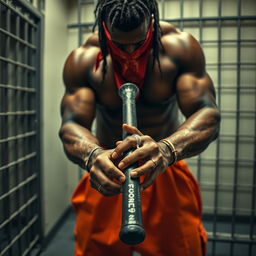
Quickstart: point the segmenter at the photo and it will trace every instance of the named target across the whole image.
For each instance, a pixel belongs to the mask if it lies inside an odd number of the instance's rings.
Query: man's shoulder
[[[181,31],[176,28],[171,24],[167,22],[160,23],[160,24],[162,31],[161,42],[164,49],[164,53],[171,57],[181,61],[182,62],[186,61],[196,56],[202,57],[202,52],[201,47],[198,41],[190,34],[186,32]]]
[[[77,68],[82,67],[90,67],[95,61],[100,50],[98,36],[98,32],[97,34],[96,32],[91,35],[88,38],[83,45],[73,50],[69,55],[67,59],[66,64],[77,66]]]
[[[76,58],[78,57],[83,58],[83,57],[87,59],[94,59],[99,52],[100,50],[98,35],[98,33],[96,32],[92,34],[86,39],[86,40],[83,45],[73,50],[72,54],[76,56]]]
[[[161,29],[162,37],[166,35],[175,34],[179,33],[179,31],[174,25],[169,22],[164,21],[160,21],[159,24]]]
[[[64,81],[66,85],[73,84],[83,84],[87,82],[88,81],[89,73],[92,69],[95,64],[96,60],[97,57],[100,51],[100,49],[98,43],[98,37],[97,33],[95,33],[88,37],[88,38],[85,43],[81,46],[73,50],[69,55],[66,60],[64,67],[63,73],[64,77]]]
[[[99,43],[99,39],[98,32],[97,30],[96,32],[92,33],[87,39],[84,44],[84,46],[89,48],[92,47],[98,47],[98,48],[100,47]]]
[[[180,48],[180,49],[184,50],[185,48],[187,49],[191,47],[193,43],[197,42],[196,41],[194,37],[190,34],[186,32],[183,32],[178,29],[171,24],[172,23],[165,22],[161,22],[160,25],[162,31],[161,40],[162,43],[164,47],[167,47],[167,51],[169,47],[175,47],[176,50]]]

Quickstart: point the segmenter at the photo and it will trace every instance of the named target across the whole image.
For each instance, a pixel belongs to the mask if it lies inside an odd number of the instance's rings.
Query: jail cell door
[[[0,0],[0,256],[7,256],[13,255],[18,256],[32,255],[38,247],[41,235],[39,200],[40,175],[39,124],[39,105],[40,101],[39,97],[40,81],[40,53],[41,15],[39,11],[33,7],[30,3],[23,0],[15,1]]]

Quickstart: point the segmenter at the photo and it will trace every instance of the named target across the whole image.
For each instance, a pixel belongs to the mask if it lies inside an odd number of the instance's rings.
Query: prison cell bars
[[[256,16],[245,15],[241,15],[241,0],[236,0],[237,10],[237,16],[222,15],[222,1],[218,0],[218,17],[214,17],[203,16],[203,0],[199,0],[199,17],[194,18],[184,17],[184,0],[180,0],[180,18],[168,19],[164,17],[165,12],[164,5],[166,1],[161,0],[161,8],[160,12],[164,20],[169,21],[175,24],[182,30],[184,30],[185,25],[194,22],[199,23],[199,41],[203,46],[209,44],[217,44],[217,63],[207,63],[207,67],[217,67],[218,72],[216,89],[218,105],[224,118],[230,116],[236,118],[236,135],[220,134],[220,139],[216,141],[216,160],[212,161],[199,156],[195,159],[197,167],[197,174],[199,182],[201,181],[201,169],[202,165],[211,165],[215,164],[214,200],[213,215],[205,214],[206,219],[213,221],[212,232],[209,232],[209,239],[211,244],[209,252],[212,256],[219,252],[215,247],[221,243],[227,243],[229,246],[229,256],[235,253],[234,249],[236,244],[241,243],[249,245],[248,254],[252,256],[256,249],[255,232],[255,211],[256,177],[255,159],[247,160],[240,159],[239,146],[241,140],[250,139],[254,146],[254,157],[256,153],[256,143],[255,136],[240,134],[239,124],[246,116],[255,120],[256,116],[255,111],[240,110],[240,91],[251,91],[255,94],[255,89],[254,85],[241,87],[241,68],[248,67],[256,67],[256,62],[241,62],[241,44],[251,43],[255,44],[256,40],[244,39],[241,38],[241,30],[242,22],[249,21],[256,21]],[[219,200],[220,192],[228,184],[223,184],[220,179],[220,167],[227,166],[229,167],[234,165],[234,170],[233,185],[229,184],[229,189],[233,189],[232,207],[231,212],[231,229],[229,234],[223,233],[219,231],[218,223],[222,220],[229,221],[230,220],[220,214]],[[238,216],[237,209],[237,197],[239,188],[243,188],[251,191],[251,207],[249,215],[250,230],[248,236],[242,234],[236,233],[236,221],[242,220],[248,222],[248,218],[244,219],[243,217]],[[92,27],[93,22],[82,22],[82,17],[81,13],[83,5],[93,2],[79,0],[78,4],[79,14],[78,24],[68,24],[68,28],[79,28],[79,43],[81,45],[84,29]],[[237,67],[237,82],[236,86],[222,86],[222,67]],[[228,43],[234,43],[237,47],[237,58],[236,63],[231,63],[223,62],[222,55],[222,49],[223,45]],[[236,110],[222,110],[222,93],[226,90],[236,90]],[[234,139],[235,141],[235,159],[222,159],[220,152],[220,142]],[[233,24],[236,23],[237,31],[237,40],[222,39],[222,25],[227,21],[231,21]],[[252,168],[253,174],[252,185],[246,186],[238,183],[238,177],[239,167]],[[217,40],[204,40],[202,35],[204,26],[207,27],[206,22],[216,22],[218,30]],[[201,182],[201,186],[207,188],[211,188],[211,184]],[[256,131],[256,122],[254,124]]]
[[[245,63],[241,63],[241,42],[246,42],[246,41],[241,39],[241,21],[246,20],[255,20],[255,16],[249,16],[241,17],[241,1],[237,0],[237,9],[238,17],[223,17],[221,13],[221,0],[218,1],[218,19],[212,17],[202,18],[202,9],[203,1],[200,0],[200,12],[199,19],[195,18],[183,18],[183,0],[181,0],[181,21],[176,20],[181,30],[184,30],[184,22],[190,22],[198,20],[200,29],[199,40],[202,45],[207,42],[202,40],[202,21],[213,20],[211,21],[218,20],[218,40],[216,41],[218,45],[218,61],[217,65],[218,71],[218,82],[217,86],[218,104],[221,110],[221,91],[226,89],[221,86],[221,66],[223,66],[221,54],[221,43],[224,42],[221,38],[221,26],[223,21],[228,20],[234,20],[237,24],[237,41],[236,39],[237,47],[237,81],[236,94],[237,110],[235,111],[236,119],[236,132],[235,141],[236,145],[235,152],[235,159],[233,187],[233,193],[231,221],[231,231],[229,237],[222,236],[217,230],[218,217],[218,205],[219,187],[221,184],[219,178],[220,169],[219,171],[220,162],[224,162],[226,161],[220,158],[220,140],[217,141],[216,162],[216,166],[214,206],[214,212],[213,231],[210,237],[210,241],[213,243],[211,252],[212,256],[216,254],[216,242],[230,242],[231,246],[229,251],[229,255],[234,255],[234,244],[239,243],[249,243],[249,248],[248,253],[252,256],[252,247],[255,242],[254,226],[255,216],[255,171],[253,174],[253,183],[251,187],[252,191],[252,204],[250,218],[250,223],[251,225],[249,239],[244,238],[244,236],[237,234],[235,222],[237,218],[236,206],[237,198],[237,190],[239,186],[238,181],[239,148],[240,137],[239,130],[240,114],[243,113],[240,109],[240,86],[241,82],[240,67]],[[201,159],[200,155],[197,159],[197,166],[199,167],[198,178],[200,183],[200,173]],[[251,112],[251,118],[255,119],[255,112]],[[254,86],[242,89],[250,89],[255,90]],[[256,63],[247,63],[245,64],[255,66]],[[251,159],[253,164],[255,169],[255,160]],[[229,135],[222,135],[222,140]],[[255,40],[246,40],[249,42],[255,42]],[[227,63],[224,65],[233,65],[233,63]],[[232,113],[234,112],[226,111],[226,114]],[[255,154],[255,145],[254,147],[254,156]],[[255,141],[255,135],[254,137],[254,143]]]
[[[235,167],[234,171],[233,190],[233,199],[232,210],[232,214],[231,223],[232,221],[231,230],[231,235],[232,241],[234,241],[235,237],[235,230],[236,232],[235,225],[236,216],[237,190],[238,169],[239,151],[238,145],[239,141],[239,131],[240,111],[239,112],[240,104],[240,87],[241,79],[240,81],[241,55],[241,45],[239,40],[241,40],[241,22],[239,18],[240,16],[241,18],[241,0],[237,0],[237,12],[238,16],[237,25],[237,38],[238,42],[237,43],[237,82],[236,103],[237,107],[236,118],[236,134],[235,141],[236,145],[235,150]],[[230,250],[230,255],[233,255],[234,251],[234,250],[233,242]]]
[[[218,71],[218,82],[217,86],[218,100],[218,105],[221,110],[221,92],[223,88],[221,85],[221,67],[223,64],[221,58],[221,44],[224,40],[221,39],[221,29],[222,21],[229,20],[235,20],[237,23],[237,85],[236,89],[237,91],[237,111],[235,111],[236,119],[236,134],[235,139],[236,143],[235,156],[235,166],[233,186],[233,201],[231,219],[231,229],[230,236],[226,238],[217,232],[218,214],[218,198],[220,181],[219,178],[220,169],[219,171],[220,161],[225,162],[220,157],[220,140],[217,141],[216,162],[216,166],[214,206],[214,212],[213,231],[210,240],[213,243],[211,252],[214,256],[216,253],[216,242],[225,242],[229,241],[231,244],[229,256],[234,254],[234,243],[249,243],[249,255],[252,255],[252,246],[255,240],[253,236],[254,230],[253,220],[255,220],[255,171],[252,187],[252,204],[250,220],[251,228],[249,239],[244,239],[244,237],[236,233],[236,227],[235,223],[237,214],[236,210],[237,194],[237,190],[239,186],[238,181],[237,183],[238,177],[239,149],[239,144],[240,140],[239,131],[240,113],[243,111],[240,111],[240,82],[241,52],[240,46],[241,42],[245,42],[241,38],[241,20],[255,20],[255,17],[241,17],[241,1],[237,1],[237,7],[238,17],[223,17],[221,14],[221,1],[219,0],[218,3],[218,23],[218,61],[217,65]],[[199,40],[202,45],[207,42],[202,41],[201,37],[202,29],[202,20],[213,20],[213,18],[202,18],[201,13],[203,1],[200,0],[199,23],[200,31]],[[197,166],[201,167],[201,158],[200,155],[197,159]],[[183,19],[183,1],[181,1],[181,19]],[[179,23],[182,31],[184,27],[184,20]],[[186,21],[193,21],[197,19],[186,18]],[[253,112],[251,117],[255,119],[255,112]],[[198,177],[200,183],[200,167],[199,170]],[[247,65],[255,65],[255,63],[247,63]],[[226,65],[232,65],[232,63],[226,63]],[[226,134],[221,137],[227,137],[229,137]],[[255,169],[255,160],[253,160],[254,164],[254,171]],[[256,89],[251,87],[247,89]]]
[[[35,123],[39,123],[40,77],[40,53],[41,49],[40,40],[41,33],[40,28],[41,14],[26,2],[21,0],[17,1],[8,1],[0,0],[0,11],[1,15],[0,26],[0,38],[1,44],[0,65],[1,69],[0,86],[1,99],[0,108],[0,127],[1,131],[0,140],[0,151],[1,155],[0,168],[0,174],[1,182],[3,186],[0,194],[0,207],[4,214],[0,219],[0,255],[29,255],[38,243],[41,236],[41,216],[39,202],[40,192],[39,188],[40,170],[40,152],[39,141],[40,127]]]
[[[220,163],[220,142],[221,141],[217,140],[216,145],[216,166],[215,171],[216,169],[215,181],[214,202],[214,210],[213,219],[214,217],[213,226],[213,238],[217,236],[217,227],[216,222],[217,224],[218,204],[218,199],[219,183],[219,179],[220,167],[219,169]],[[218,80],[217,89],[218,98],[217,96],[218,106],[220,110],[221,108],[221,81],[222,83],[221,76],[221,67],[220,63],[222,62],[221,45],[222,38],[221,37],[221,22],[222,21],[218,20],[218,55],[217,59],[218,63],[217,67],[218,71],[218,75],[217,82]],[[214,239],[213,239],[212,246],[212,255],[213,255],[217,254],[215,252],[216,244]],[[218,17],[221,17],[221,1],[219,0],[218,3]],[[199,179],[199,183],[201,182]]]

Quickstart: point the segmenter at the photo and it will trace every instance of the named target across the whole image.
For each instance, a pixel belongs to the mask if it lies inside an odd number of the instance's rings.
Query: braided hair
[[[117,28],[123,31],[130,31],[136,28],[144,22],[146,17],[151,17],[153,14],[154,20],[153,46],[152,44],[153,52],[153,69],[156,59],[161,73],[159,57],[159,50],[161,31],[159,23],[159,14],[157,2],[156,0],[98,0],[94,13],[95,17],[95,23],[93,27],[93,32],[97,26],[98,28],[99,38],[99,42],[103,58],[103,80],[106,74],[106,70],[107,62],[106,57],[108,53],[107,49],[106,38],[103,26],[103,22],[109,21],[111,27]]]

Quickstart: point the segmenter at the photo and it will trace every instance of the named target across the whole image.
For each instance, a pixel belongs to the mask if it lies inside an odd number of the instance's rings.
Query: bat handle
[[[130,174],[133,169],[137,168],[138,164],[134,162],[134,164],[125,169],[124,173],[126,177],[126,180],[123,185],[122,190],[123,195],[122,200],[122,226],[119,235],[120,239],[125,243],[131,245],[138,244],[142,242],[145,238],[145,232],[142,223],[141,201],[140,196],[140,185],[139,178],[131,178]],[[137,86],[131,83],[126,83],[119,88],[119,94],[123,101],[123,122],[136,127],[137,125],[136,110],[135,99],[138,93],[138,89]],[[125,153],[125,155],[132,153],[135,149],[132,149]],[[131,135],[123,133],[123,139]]]
[[[139,178],[131,178],[130,174],[132,170],[137,167],[137,162],[124,170],[124,173],[126,177],[126,181],[123,185],[122,212],[122,225],[121,230],[119,236],[122,241],[127,244],[132,245],[141,243],[145,238],[145,232],[142,223],[141,201],[140,196],[140,189]],[[134,150],[130,150],[127,154],[129,154]]]

